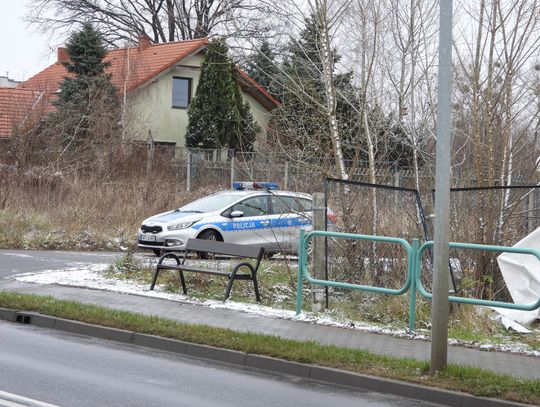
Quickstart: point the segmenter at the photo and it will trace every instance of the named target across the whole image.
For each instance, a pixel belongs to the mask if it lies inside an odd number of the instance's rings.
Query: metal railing
[[[493,300],[486,300],[471,298],[452,296],[448,296],[449,302],[461,303],[484,306],[497,307],[516,310],[529,311],[540,308],[540,296],[536,302],[528,304],[519,304]],[[450,242],[449,247],[453,249],[478,250],[484,251],[513,253],[526,254],[534,256],[540,261],[540,251],[534,249],[476,244]],[[421,259],[424,251],[433,246],[434,241],[429,241],[424,243],[421,247],[416,250],[414,265],[414,271],[417,290],[422,297],[432,300],[432,294],[426,291],[421,282]]]
[[[412,244],[401,238],[365,235],[324,231],[312,231],[306,234],[304,230],[300,230],[297,284],[296,315],[300,314],[302,309],[303,279],[311,284],[316,285],[384,294],[395,295],[401,295],[409,293],[409,331],[415,331],[416,305],[416,297],[417,293],[428,300],[432,300],[432,294],[425,289],[421,280],[421,261],[423,253],[434,245],[434,241],[429,241],[420,246],[418,239],[413,239]],[[393,289],[375,286],[358,284],[314,278],[309,272],[307,258],[307,252],[308,242],[316,236],[339,239],[349,239],[398,244],[404,248],[407,255],[407,266],[406,281],[400,289]],[[461,297],[448,295],[448,300],[452,302],[483,306],[496,307],[527,311],[535,310],[540,308],[540,296],[536,302],[528,304],[519,304],[500,301]],[[535,256],[540,262],[540,251],[535,249],[450,242],[449,247],[453,249],[476,250],[525,254]]]
[[[373,236],[347,233],[323,231],[314,231],[310,232],[306,235],[304,230],[300,230],[297,289],[296,313],[300,315],[302,304],[302,279],[306,279],[310,284],[332,287],[394,295],[401,295],[406,293],[414,282],[412,271],[414,270],[412,262],[414,258],[411,245],[404,239],[392,237]],[[354,284],[335,281],[318,279],[311,276],[307,266],[307,246],[309,241],[316,236],[349,239],[398,244],[404,248],[407,254],[407,274],[405,283],[400,289],[394,289],[374,286]]]

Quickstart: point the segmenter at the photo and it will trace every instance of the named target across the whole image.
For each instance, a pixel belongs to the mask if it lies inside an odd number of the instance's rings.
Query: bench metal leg
[[[156,269],[154,273],[150,288],[150,290],[153,290],[157,281],[157,280],[160,270],[161,269],[157,268]]]
[[[251,273],[251,280],[253,281],[255,294],[257,302],[261,301],[258,284],[256,277],[256,272],[253,266],[249,263],[239,263],[233,270],[229,277],[229,281],[225,293],[225,297],[224,302],[230,297],[230,293],[232,289],[233,284],[236,277],[237,272],[239,268],[244,266],[249,268]]]
[[[150,288],[150,290],[153,290],[157,281],[158,276],[161,269],[160,265],[161,266],[165,258],[170,257],[171,257],[175,260],[177,265],[180,265],[180,261],[178,257],[173,253],[164,253],[160,258],[156,267],[156,269],[153,276]],[[183,275],[181,279],[185,291],[185,285],[183,279]],[[164,268],[166,268],[165,265]]]
[[[260,294],[259,291],[258,284],[256,276],[256,272],[252,271],[252,277],[256,299],[257,302],[261,302]]]
[[[182,270],[179,270],[179,277],[182,289],[183,289],[183,294],[187,294],[187,290],[185,282],[184,275]]]
[[[225,297],[224,300],[225,302],[228,298],[229,299],[232,288],[235,278],[236,273],[238,269],[238,267],[235,267],[235,268],[229,277],[229,279],[225,293]]]

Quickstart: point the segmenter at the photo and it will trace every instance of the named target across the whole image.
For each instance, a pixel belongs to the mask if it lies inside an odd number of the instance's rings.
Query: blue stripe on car
[[[230,232],[252,230],[268,228],[297,227],[311,224],[311,219],[300,217],[289,218],[283,217],[281,218],[276,218],[270,219],[266,218],[259,220],[251,220],[231,221],[225,222],[221,221],[209,222],[200,222],[192,226],[192,228],[197,230],[202,228],[204,226],[215,226],[224,231]],[[266,223],[270,221],[270,224]]]

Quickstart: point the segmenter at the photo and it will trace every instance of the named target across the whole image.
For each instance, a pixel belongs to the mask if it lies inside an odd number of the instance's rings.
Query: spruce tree
[[[195,96],[189,105],[188,116],[189,120],[186,135],[186,146],[192,148],[228,148],[242,150],[251,150],[258,127],[254,122],[248,105],[243,102],[236,78],[234,65],[228,56],[228,48],[224,40],[220,39],[212,42],[208,45],[203,63]]]
[[[246,65],[246,71],[251,78],[253,79],[274,97],[280,98],[282,91],[280,84],[280,73],[276,61],[276,56],[267,40],[264,40],[257,51],[250,55],[250,59]]]
[[[93,28],[92,24],[85,23],[80,31],[73,33],[69,39],[66,46],[70,61],[63,63],[66,69],[72,76],[65,77],[60,86],[59,98],[54,103],[57,108],[56,121],[61,121],[64,135],[69,147],[74,148],[85,140],[96,137],[91,128],[104,119],[103,111],[108,115],[116,110],[118,102],[116,89],[111,81],[111,75],[104,72],[110,63],[104,62],[107,51],[104,45],[101,34]]]
[[[326,155],[332,148],[332,143],[330,139],[327,119],[321,111],[321,106],[325,106],[326,93],[323,78],[323,69],[320,59],[320,28],[316,20],[313,16],[305,20],[305,27],[301,32],[298,39],[290,42],[287,48],[287,53],[283,66],[285,80],[281,97],[283,106],[277,119],[277,127],[280,133],[286,135],[282,142],[295,144],[305,155],[319,158]],[[336,111],[338,124],[342,141],[342,147],[346,158],[351,158],[357,149],[357,145],[352,140],[358,136],[358,121],[353,106],[356,102],[356,91],[353,84],[353,76],[351,72],[340,74],[334,73],[334,86],[338,90]],[[339,62],[340,56],[334,49],[333,54],[335,63]]]
[[[323,81],[323,69],[320,59],[320,28],[315,17],[305,19],[305,26],[298,39],[290,42],[283,66],[286,79],[282,96],[283,107],[277,120],[278,130],[287,137],[284,142],[295,144],[306,155],[317,157],[324,155],[333,147],[328,134],[328,124],[319,106],[325,106],[325,89]],[[355,107],[359,105],[358,90],[355,86],[352,72],[333,73],[334,86],[337,91],[336,106],[336,113],[343,154],[347,160],[367,160],[366,131],[364,123],[360,123],[358,111]],[[377,160],[391,162],[399,166],[409,166],[412,162],[413,150],[405,129],[390,116],[385,116],[379,106],[374,106],[366,113],[370,132],[375,136],[375,155]],[[341,57],[337,51],[333,50],[334,65],[338,63]]]

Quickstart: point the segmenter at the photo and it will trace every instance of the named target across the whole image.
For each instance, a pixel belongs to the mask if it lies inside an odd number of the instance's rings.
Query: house
[[[41,112],[47,111],[48,105],[46,100],[42,91],[15,88],[11,87],[0,88],[0,140],[5,140],[16,134],[24,134],[39,124],[39,117],[41,117]]]
[[[133,139],[180,147],[185,147],[185,134],[188,121],[187,110],[197,88],[200,72],[200,68],[208,42],[206,38],[202,39],[155,44],[151,44],[149,37],[141,37],[137,47],[110,50],[105,58],[110,64],[106,71],[111,74],[113,84],[117,87],[120,97],[126,102],[124,106],[124,121],[127,135]],[[279,103],[242,70],[237,69],[237,76],[243,97],[249,104],[254,118],[262,130],[259,141],[265,139],[270,113]],[[26,90],[39,91],[49,95],[56,93],[64,77],[68,75],[63,63],[70,60],[65,48],[58,48],[57,61],[26,81],[18,85],[16,89],[20,91]]]

